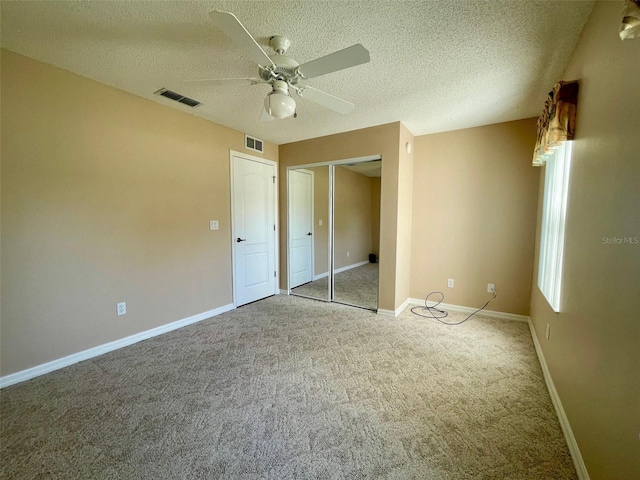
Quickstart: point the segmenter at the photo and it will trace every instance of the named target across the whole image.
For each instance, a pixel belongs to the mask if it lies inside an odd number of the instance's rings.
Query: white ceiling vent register
[[[245,147],[246,149],[255,151],[261,153],[263,153],[263,141],[259,139],[252,137],[248,135],[245,135]]]
[[[190,107],[195,108],[203,104],[198,101],[190,98],[178,93],[172,91],[165,88],[163,88],[153,93],[170,99],[186,105]]]

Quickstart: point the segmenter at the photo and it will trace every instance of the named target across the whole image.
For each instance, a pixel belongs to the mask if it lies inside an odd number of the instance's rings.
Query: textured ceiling
[[[306,1],[70,1],[2,1],[1,6],[1,41],[2,47],[132,93],[279,144],[397,121],[402,121],[415,136],[537,116],[548,91],[561,76],[594,2],[509,0],[473,1],[332,1],[326,2]],[[361,42],[370,52],[370,63],[310,80],[306,83],[356,104],[354,111],[344,116],[298,98],[298,117],[272,122],[259,122],[263,99],[270,89],[268,85],[219,85],[187,83],[186,79],[257,76],[257,68],[234,43],[212,25],[207,13],[214,9],[233,12],[269,54],[268,40],[271,35],[285,35],[292,43],[287,54],[302,63]],[[203,106],[193,109],[152,94],[163,86],[203,102]]]

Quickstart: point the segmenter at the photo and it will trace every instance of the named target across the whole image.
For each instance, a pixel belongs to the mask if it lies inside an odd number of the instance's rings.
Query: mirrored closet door
[[[330,166],[325,166],[288,169],[288,221],[289,287],[292,294],[326,301],[330,301],[329,276],[330,204],[329,200],[330,186],[329,178]]]
[[[378,295],[378,263],[380,220],[381,160],[371,161],[288,168],[288,217],[289,233],[288,244],[289,286],[291,294],[327,301],[332,301],[377,311]]]
[[[358,163],[346,165],[335,165],[333,179],[334,183],[333,196],[334,209],[333,224],[333,301],[375,310],[378,304],[378,269],[380,201],[380,180],[381,160],[374,162]]]

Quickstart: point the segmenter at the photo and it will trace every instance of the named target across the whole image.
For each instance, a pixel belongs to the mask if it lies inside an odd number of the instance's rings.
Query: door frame
[[[286,173],[287,199],[289,194],[290,171],[299,171],[310,175],[311,179],[311,231],[312,235],[311,246],[311,281],[314,281],[315,277],[315,194],[315,176],[313,171],[302,168],[287,168]],[[289,207],[289,203],[287,200],[287,240],[286,244],[287,252],[287,281],[288,293],[291,293],[291,270],[290,266],[291,258],[290,252],[291,234],[291,211]]]
[[[258,157],[242,152],[229,150],[230,180],[230,210],[231,226],[230,230],[231,234],[230,238],[232,254],[232,287],[233,307],[237,308],[236,266],[235,218],[234,189],[234,157],[239,157],[246,160],[253,161],[269,165],[274,168],[274,189],[273,193],[274,217],[274,221],[275,229],[273,233],[274,237],[274,241],[273,245],[274,251],[274,266],[276,274],[275,278],[274,295],[279,293],[279,229],[278,212],[279,214],[278,199],[278,166],[277,162],[267,159]]]

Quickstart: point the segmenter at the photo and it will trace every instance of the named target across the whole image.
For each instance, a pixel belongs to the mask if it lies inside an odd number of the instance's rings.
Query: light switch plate
[[[213,221],[210,221],[210,230],[218,230],[219,228],[219,221],[215,220],[211,220]]]

